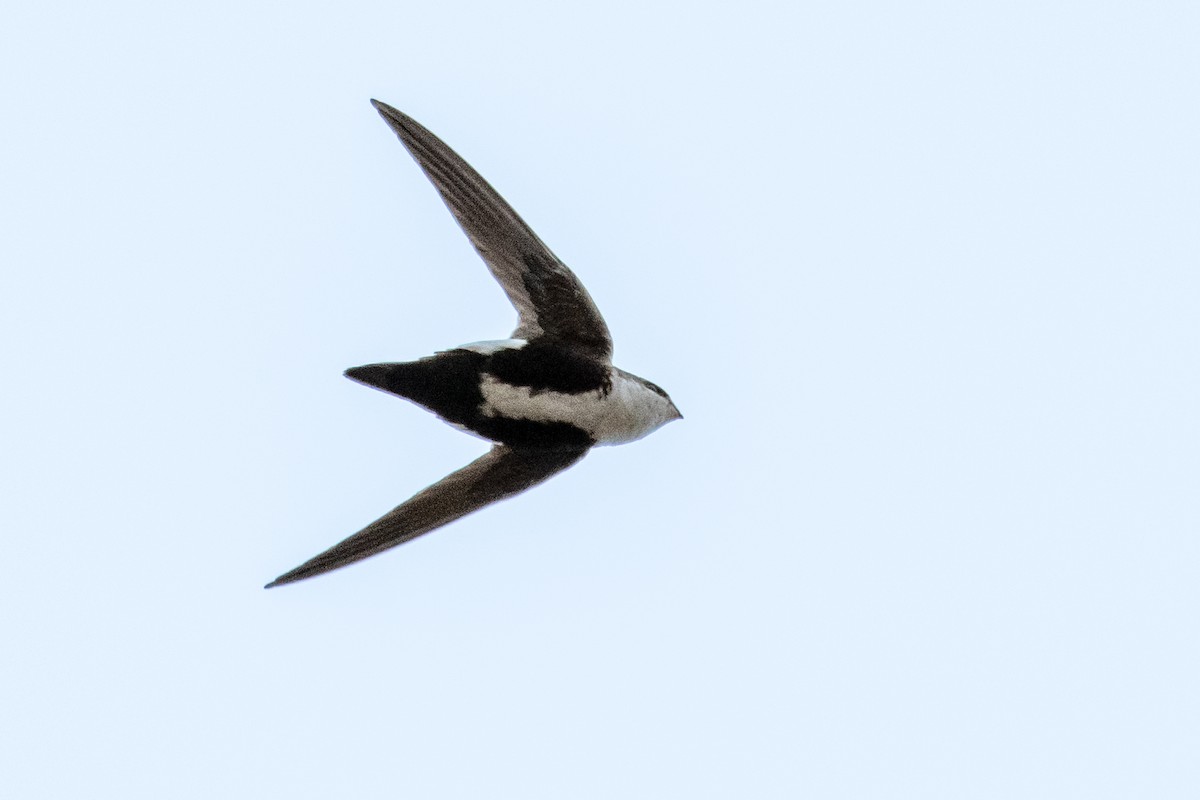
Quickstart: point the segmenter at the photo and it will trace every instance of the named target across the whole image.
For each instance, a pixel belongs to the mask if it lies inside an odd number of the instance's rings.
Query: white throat
[[[606,394],[599,390],[574,394],[545,391],[534,391],[529,388],[509,385],[490,375],[484,375],[481,385],[483,400],[480,410],[486,416],[498,416],[542,422],[565,422],[581,428],[599,445],[617,445],[640,439],[670,421],[681,417],[670,401],[623,371],[613,368],[611,374],[611,389]]]

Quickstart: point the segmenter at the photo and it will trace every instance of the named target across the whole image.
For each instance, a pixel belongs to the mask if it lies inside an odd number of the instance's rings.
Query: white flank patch
[[[520,349],[526,345],[527,341],[523,339],[505,339],[507,340],[486,341],[476,342],[459,346],[457,349],[462,349],[489,356],[501,350],[514,349]]]
[[[625,377],[620,371],[614,369],[612,389],[606,396],[597,391],[572,394],[544,391],[534,392],[528,387],[511,386],[488,374],[483,375],[481,390],[484,400],[479,410],[486,416],[528,420],[539,422],[565,422],[583,429],[599,444],[615,445],[629,442],[643,437],[667,422],[679,417],[670,402],[638,382]]]

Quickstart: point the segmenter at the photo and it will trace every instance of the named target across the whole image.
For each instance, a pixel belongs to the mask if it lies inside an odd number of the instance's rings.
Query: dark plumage
[[[544,391],[555,388],[537,380],[547,376],[545,365],[554,363],[537,357],[521,359],[501,356],[517,356],[526,349],[518,350],[501,351],[491,356],[462,349],[452,350],[414,362],[370,365],[347,370],[345,374],[354,380],[413,401],[431,411],[447,422],[464,427],[487,439],[509,446],[566,449],[590,448],[595,443],[585,430],[566,422],[543,422],[486,415],[480,410],[486,406],[481,388],[482,375],[490,374],[508,383]],[[576,376],[572,393],[587,391],[589,387],[581,387]],[[505,378],[505,370],[518,377],[515,381]]]
[[[663,389],[611,365],[612,342],[607,326],[584,287],[481,176],[439,139],[409,117],[378,101],[372,103],[417,161],[518,311],[518,325],[508,340],[467,345],[412,362],[371,364],[346,370],[347,377],[414,402],[448,421],[495,443],[487,454],[423,491],[352,536],[271,582],[267,588],[308,578],[366,558],[442,526],[491,503],[518,494],[579,461],[593,445],[630,442],[681,416]]]

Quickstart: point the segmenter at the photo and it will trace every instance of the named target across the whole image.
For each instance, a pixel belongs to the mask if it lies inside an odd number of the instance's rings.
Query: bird
[[[356,533],[265,585],[267,589],[304,580],[365,559],[442,527],[488,505],[526,491],[579,462],[594,446],[625,444],[634,441],[683,416],[665,391],[655,384],[612,365],[612,339],[604,319],[582,283],[484,179],[448,145],[409,116],[376,99],[372,104],[416,161],[517,311],[517,326],[507,339],[466,344],[411,362],[370,364],[345,370],[346,378],[416,403],[453,426],[493,443],[486,454],[427,488]]]

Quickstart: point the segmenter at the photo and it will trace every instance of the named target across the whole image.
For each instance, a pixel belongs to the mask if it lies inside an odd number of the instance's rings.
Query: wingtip
[[[318,559],[310,559],[311,560],[299,566],[294,569],[284,573],[265,585],[263,589],[270,589],[294,583],[308,579],[320,574],[327,570],[319,568],[314,569],[312,562]]]
[[[270,589],[290,584],[309,576],[301,575],[294,575],[295,570],[280,576],[263,586],[264,589]]]
[[[404,120],[404,115],[396,109],[386,103],[372,98],[370,102],[377,112],[388,119],[397,120]]]

